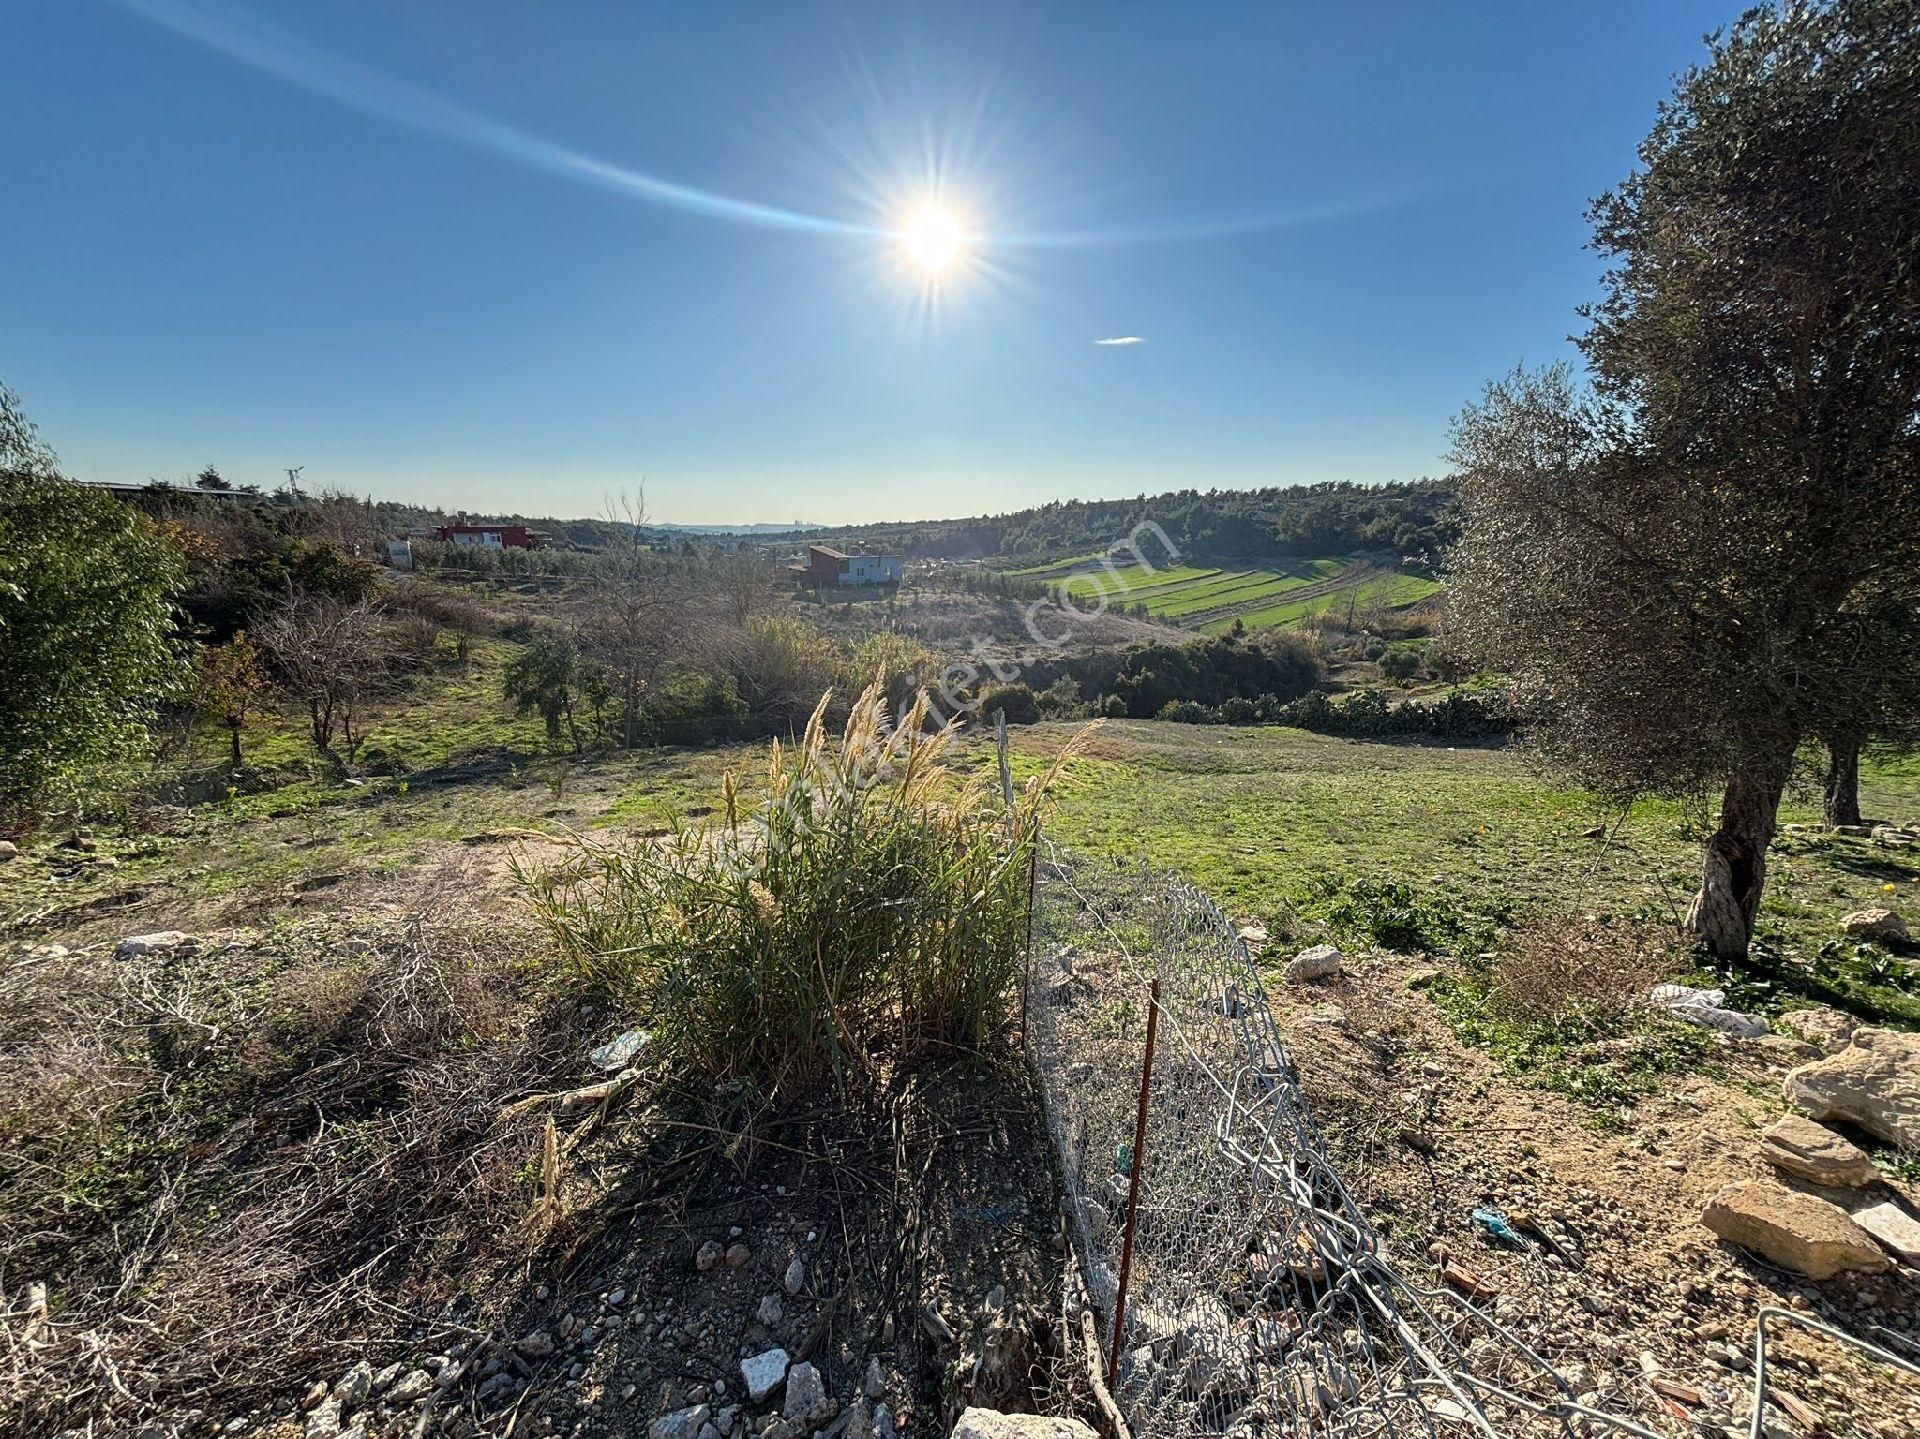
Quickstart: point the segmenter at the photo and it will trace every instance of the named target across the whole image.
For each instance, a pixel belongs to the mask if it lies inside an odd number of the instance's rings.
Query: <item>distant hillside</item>
[[[1373,554],[1427,569],[1436,565],[1457,534],[1451,485],[1446,481],[1421,480],[1368,486],[1343,482],[1237,491],[1180,491],[1128,499],[1056,502],[1002,515],[948,520],[886,523],[819,530],[809,537],[889,549],[912,558],[979,559],[1029,564],[1107,550],[1148,521],[1161,527],[1183,561],[1292,559],[1315,556]]]

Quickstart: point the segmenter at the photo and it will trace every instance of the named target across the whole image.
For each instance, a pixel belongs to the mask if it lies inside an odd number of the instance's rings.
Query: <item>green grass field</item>
[[[1357,742],[1281,728],[1236,728],[1125,721],[1108,724],[1067,768],[1052,826],[1053,838],[1078,851],[1181,873],[1207,889],[1230,914],[1255,917],[1281,935],[1342,908],[1356,886],[1406,885],[1413,910],[1433,917],[1436,933],[1484,934],[1530,916],[1596,914],[1674,923],[1683,912],[1697,880],[1704,817],[1677,803],[1644,802],[1622,821],[1591,795],[1546,784],[1507,749]],[[1840,915],[1881,904],[1920,919],[1920,853],[1819,833],[1787,833],[1775,840],[1753,971],[1728,977],[1742,1004],[1764,1008],[1787,999],[1815,1000],[1920,1026],[1920,971],[1848,939],[1836,927]],[[1909,821],[1920,819],[1920,762],[1863,764],[1862,802],[1868,813]],[[1016,731],[1021,769],[1033,772],[1055,753],[1071,727],[1042,725]],[[1818,795],[1805,788],[1789,797],[1782,822],[1817,822]],[[1612,830],[1606,840],[1583,839],[1583,831],[1605,820]]]
[[[1377,565],[1351,557],[1319,557],[1272,565],[1208,567],[1187,565],[1161,567],[1119,566],[1109,570],[1097,555],[1079,557],[1014,573],[1048,580],[1073,601],[1086,606],[1101,599],[1116,605],[1144,605],[1150,617],[1208,633],[1222,633],[1238,619],[1252,629],[1296,624],[1319,609],[1401,607],[1418,602],[1439,589],[1437,582],[1413,575],[1382,571]]]

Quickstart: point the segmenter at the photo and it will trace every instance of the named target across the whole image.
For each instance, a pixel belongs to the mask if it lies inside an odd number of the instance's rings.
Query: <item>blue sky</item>
[[[586,515],[644,479],[653,515],[676,522],[840,521],[974,514],[1067,497],[1440,473],[1447,419],[1495,373],[1561,357],[1598,272],[1581,213],[1588,198],[1625,175],[1670,79],[1741,6],[1731,3],[874,5],[499,3],[481,0],[242,5],[206,0],[65,0],[11,6],[0,54],[0,368],[74,475],[110,479],[186,476],[211,461],[231,478],[271,483],[296,464],[310,483],[477,510]],[[935,196],[969,236],[960,260],[933,284],[903,258],[896,231]]]

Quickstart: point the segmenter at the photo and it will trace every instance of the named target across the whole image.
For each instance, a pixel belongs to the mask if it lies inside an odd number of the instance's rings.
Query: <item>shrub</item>
[[[1205,705],[1191,700],[1172,700],[1162,707],[1155,717],[1164,721],[1193,724],[1205,724],[1217,722],[1217,712]]]
[[[1071,720],[1088,718],[1091,708],[1083,697],[1079,683],[1069,676],[1062,676],[1037,694],[1036,700],[1040,714],[1049,720]]]
[[[180,690],[190,674],[172,635],[173,599],[184,581],[182,558],[147,517],[109,494],[53,475],[14,467],[0,449],[0,835],[26,826],[49,800],[77,798],[144,751],[157,704]],[[0,387],[0,411],[11,394]]]
[[[1007,724],[1030,724],[1039,721],[1040,711],[1033,690],[1026,683],[993,684],[982,689],[970,707],[979,723],[990,723],[996,711],[1004,711]]]
[[[1488,990],[1499,1011],[1521,1021],[1592,1033],[1613,1032],[1649,1008],[1649,990],[1685,964],[1678,958],[1673,934],[1645,926],[1563,918],[1521,926],[1508,935],[1489,963]]]
[[[1410,644],[1396,644],[1386,648],[1379,658],[1381,670],[1389,679],[1403,680],[1412,679],[1422,671],[1424,662],[1424,646]]]
[[[1007,1018],[1024,955],[1027,863],[1051,772],[1029,782],[1009,815],[988,777],[962,781],[942,763],[955,726],[926,731],[927,694],[891,729],[880,687],[873,684],[856,700],[838,743],[827,739],[823,696],[797,748],[773,744],[764,800],[746,809],[732,775],[724,781],[724,815],[704,827],[678,825],[666,840],[616,847],[574,836],[570,864],[514,868],[533,912],[576,977],[635,1009],[663,1055],[689,1073],[750,1080],[770,1092],[794,1093],[871,1066],[891,1048],[909,1050],[928,1044],[980,1047]]]

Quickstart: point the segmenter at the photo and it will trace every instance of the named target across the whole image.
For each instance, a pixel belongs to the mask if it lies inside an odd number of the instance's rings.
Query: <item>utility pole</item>
[[[299,474],[304,470],[304,466],[286,468],[285,472],[288,478],[288,486],[293,496],[297,498],[302,497],[298,481]]]

